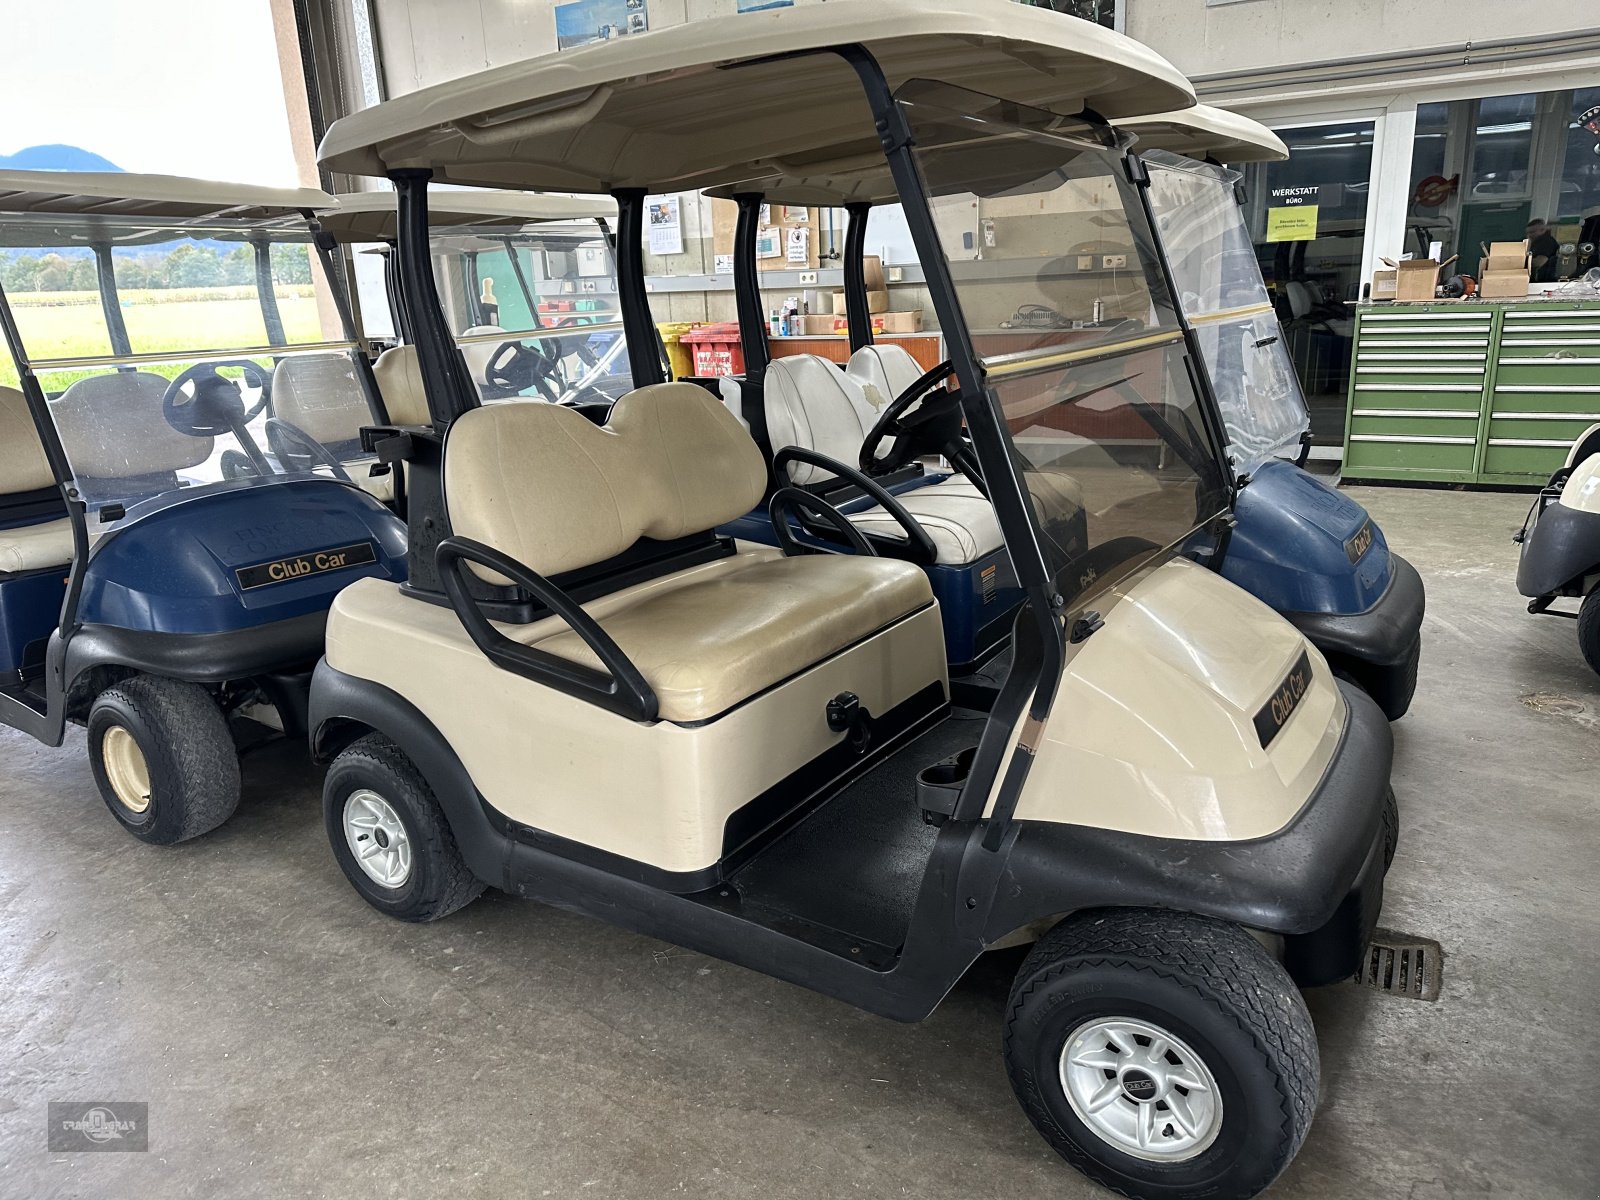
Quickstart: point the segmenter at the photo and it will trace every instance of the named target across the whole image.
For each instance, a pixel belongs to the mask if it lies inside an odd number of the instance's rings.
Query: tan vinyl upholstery
[[[854,466],[866,435],[878,418],[871,397],[882,395],[880,386],[865,387],[858,375],[844,371],[820,356],[794,355],[772,361],[765,376],[765,398],[770,442],[775,452],[792,445],[811,449]],[[1004,541],[993,506],[971,483],[956,475],[945,480],[902,493],[896,498],[928,533],[937,551],[936,563],[951,565],[969,563],[1000,550]],[[881,507],[848,514],[851,523],[867,532],[903,537],[901,525]],[[826,471],[803,464],[789,466],[790,481],[802,485],[831,477]],[[890,358],[891,371],[903,365]]]
[[[743,515],[761,501],[767,475],[758,448],[715,397],[692,383],[667,383],[635,390],[616,402],[606,426],[597,426],[573,409],[552,405],[495,405],[472,410],[453,422],[445,447],[445,488],[452,526],[457,534],[494,546],[543,575],[554,576],[612,558],[646,537],[664,542],[702,532]]]
[[[15,389],[0,386],[0,497],[25,494],[53,487],[56,483],[23,393]],[[74,547],[70,521],[62,519],[0,529],[0,575],[69,565],[72,559]]]
[[[273,413],[325,446],[358,440],[361,428],[375,423],[367,404],[354,364],[349,355],[340,353],[321,353],[285,357],[274,369],[272,380]]]
[[[162,399],[169,381],[152,373],[134,372],[91,376],[75,382],[57,399],[51,402],[54,418],[74,473],[81,478],[117,479],[169,473],[196,467],[211,457],[215,443],[211,437],[192,437],[173,428],[162,414]]]
[[[639,389],[618,400],[604,428],[561,406],[517,404],[479,408],[457,419],[444,447],[446,500],[454,532],[505,552],[548,578],[614,558],[644,537],[664,541],[704,532],[750,511],[764,494],[765,469],[758,449],[718,399],[693,384],[669,383]],[[680,724],[706,721],[933,602],[924,573],[908,564],[862,556],[731,559],[715,570],[687,571],[639,594],[634,602],[607,609],[601,623],[656,690],[662,719]],[[579,635],[563,628],[528,644],[570,660],[593,665],[597,661]]]
[[[24,395],[17,389],[0,386],[0,496],[26,493],[54,486],[56,481],[47,459],[35,424]]]
[[[390,424],[400,426],[425,426],[431,424],[431,417],[424,388],[417,351],[413,345],[399,345],[384,351],[374,364],[374,373]]]

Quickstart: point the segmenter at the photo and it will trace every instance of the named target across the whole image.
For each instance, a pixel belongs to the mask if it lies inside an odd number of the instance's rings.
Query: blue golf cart
[[[365,402],[373,424],[384,419],[370,367],[357,345],[338,269],[311,216],[333,199],[315,190],[282,191],[156,176],[19,172],[0,175],[0,245],[92,277],[94,291],[0,291],[0,323],[20,387],[0,387],[0,722],[58,746],[68,723],[84,725],[93,776],[113,817],[144,842],[171,844],[205,833],[231,816],[240,798],[239,748],[276,732],[303,737],[306,697],[332,597],[354,578],[404,578],[407,533],[400,519],[354,482],[295,461],[303,447],[274,417],[274,397],[295,396],[302,407]]]

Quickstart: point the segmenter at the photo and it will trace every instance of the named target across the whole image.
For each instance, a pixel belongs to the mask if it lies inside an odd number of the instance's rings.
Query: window
[[[1044,8],[1099,24],[1108,28],[1121,28],[1117,12],[1118,0],[1017,0],[1027,6]]]

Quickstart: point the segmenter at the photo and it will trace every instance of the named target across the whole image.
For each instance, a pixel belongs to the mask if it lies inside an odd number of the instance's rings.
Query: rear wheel
[[[1295,1156],[1310,1126],[1315,1104],[1319,1065],[1314,1029],[1302,999],[1286,972],[1247,932],[1236,926],[1181,913],[1134,909],[1069,919],[1040,941],[1023,965],[1013,986],[1004,1044],[1008,1072],[1020,1104],[1051,1146],[1082,1173],[1125,1196],[1166,1200],[1254,1196],[1271,1183]]]
[[[1584,601],[1581,607],[1578,620],[1578,637],[1580,649],[1589,666],[1600,674],[1600,588],[1595,588]]]
[[[102,797],[114,817],[133,835],[152,844],[175,844],[208,832],[229,819],[239,803],[241,785],[238,758],[225,716],[211,695],[199,685],[148,675],[136,675],[103,691],[92,705],[87,722],[88,747],[92,773]]]
[[[486,886],[473,876],[459,849],[448,823],[423,775],[393,742],[377,733],[361,737],[336,758],[325,779],[323,801],[326,833],[344,875],[368,903],[386,914],[411,922],[428,922],[447,916],[476,898]]]

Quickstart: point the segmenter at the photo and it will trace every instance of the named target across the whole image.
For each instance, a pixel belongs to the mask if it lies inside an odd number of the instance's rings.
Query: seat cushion
[[[850,465],[856,465],[865,436],[877,421],[877,412],[869,402],[859,382],[826,359],[813,355],[793,355],[773,360],[764,376],[764,400],[769,440],[774,453],[791,446],[812,450]],[[802,485],[832,478],[829,472],[805,463],[789,466],[790,482]]]
[[[25,398],[21,392],[14,388],[0,387],[0,495],[22,494],[55,486],[56,482]]]
[[[71,520],[63,519],[10,528],[0,529],[0,574],[10,574],[71,565],[74,549]]]
[[[372,368],[390,425],[419,427],[430,425],[432,420],[423,384],[416,346],[400,345],[383,351]]]
[[[857,349],[852,355],[845,373],[861,385],[870,404],[876,409],[881,410],[912,386],[925,372],[913,356],[901,346],[893,343],[877,343]]]
[[[285,356],[275,367],[272,379],[273,415],[295,426],[314,440],[326,446],[358,439],[362,427],[375,424],[350,355],[342,352]]]
[[[903,493],[896,498],[931,537],[937,552],[936,563],[943,565],[958,565],[972,562],[1000,549],[1004,540],[992,504],[977,488],[963,477],[956,475],[940,482]],[[848,516],[852,523],[864,531],[894,537],[904,536],[904,531],[897,521],[878,505]]]
[[[691,572],[681,586],[661,588],[600,619],[604,629],[636,665],[657,694],[662,720],[690,724],[710,719],[933,602],[926,575],[912,564],[871,557],[821,555],[746,561],[714,573]],[[599,661],[578,634],[568,631],[531,643],[538,649],[584,665],[599,667]]]

